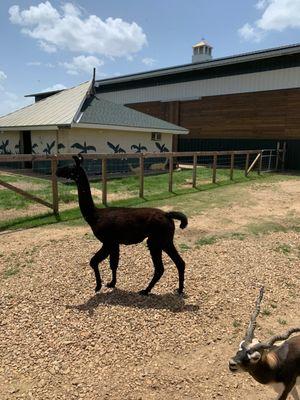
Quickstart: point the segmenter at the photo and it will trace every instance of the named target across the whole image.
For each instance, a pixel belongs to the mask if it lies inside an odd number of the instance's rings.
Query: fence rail
[[[217,178],[218,160],[222,160],[221,167],[230,169],[230,180],[234,180],[234,170],[236,164],[240,169],[244,168],[246,178],[256,167],[258,175],[263,171],[277,170],[284,167],[285,153],[285,147],[281,150],[278,145],[277,149],[263,150],[210,151],[188,152],[148,153],[133,153],[111,154],[93,153],[95,154],[84,154],[84,159],[101,161],[102,201],[103,205],[107,206],[107,185],[108,175],[107,160],[117,160],[138,159],[138,165],[134,167],[131,166],[132,172],[139,176],[139,197],[144,198],[144,192],[145,163],[147,159],[166,159],[166,163],[154,163],[153,173],[163,171],[158,168],[164,168],[168,164],[168,176],[168,188],[169,192],[173,192],[173,180],[174,164],[180,164],[192,170],[192,187],[197,188],[197,168],[202,165],[211,167],[212,171],[212,183],[217,183]],[[55,215],[59,213],[59,200],[58,183],[56,175],[56,171],[60,161],[70,161],[75,154],[40,155],[35,154],[31,155],[0,155],[0,163],[32,162],[39,161],[47,161],[51,163],[52,199],[52,204],[1,180],[0,185],[32,200],[52,209]],[[203,163],[198,161],[205,158]],[[238,164],[235,162],[238,158]]]

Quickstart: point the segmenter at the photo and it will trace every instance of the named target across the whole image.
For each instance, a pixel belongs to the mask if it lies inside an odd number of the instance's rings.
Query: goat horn
[[[275,335],[267,342],[263,343],[259,343],[252,347],[252,351],[257,351],[263,349],[269,349],[278,341],[283,341],[288,339],[293,333],[300,332],[300,327],[295,327],[297,328],[292,328],[290,329],[285,333],[281,335]]]
[[[253,340],[255,328],[256,328],[256,319],[260,312],[260,305],[263,298],[264,293],[264,289],[263,285],[260,289],[259,295],[256,301],[255,308],[251,316],[250,322],[248,326],[244,340],[248,342],[250,342]]]
[[[293,333],[300,332],[300,327],[295,327],[288,330],[288,331],[283,334],[279,335],[275,335],[269,339],[269,341],[265,344],[269,347],[271,347],[276,342],[285,340],[289,338]]]

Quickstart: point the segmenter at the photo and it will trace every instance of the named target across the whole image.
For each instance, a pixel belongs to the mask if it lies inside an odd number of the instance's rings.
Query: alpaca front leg
[[[95,274],[96,284],[95,292],[97,292],[101,290],[102,284],[101,278],[99,270],[99,263],[106,259],[108,257],[109,253],[108,249],[104,246],[92,257],[92,258],[90,261],[90,265],[93,269]]]
[[[109,288],[113,288],[116,286],[117,278],[117,270],[119,262],[119,256],[120,252],[119,249],[119,245],[114,245],[116,246],[111,247],[110,256],[110,266],[112,273],[112,278],[111,282],[107,283],[107,287]]]

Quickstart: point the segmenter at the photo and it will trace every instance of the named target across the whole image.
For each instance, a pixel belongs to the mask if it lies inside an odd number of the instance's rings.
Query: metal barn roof
[[[81,128],[79,127],[110,129],[165,132],[175,134],[187,134],[189,130],[118,104],[113,103],[91,93],[91,88],[94,81],[90,81],[73,88],[64,90],[47,98],[2,117],[0,117],[0,130],[11,130],[58,129],[58,127],[70,127]]]
[[[187,134],[188,130],[160,119],[151,116],[122,105],[113,103],[107,100],[105,100],[98,95],[87,98],[82,108],[77,121],[79,127],[84,124],[91,125],[116,127],[117,128],[133,128],[142,130],[153,131],[170,132],[180,134]]]
[[[108,78],[96,81],[96,86],[102,91],[111,86],[127,82],[131,83],[135,81],[140,81],[153,78],[157,79],[162,76],[165,80],[166,77],[189,72],[206,70],[208,71],[216,67],[222,67],[254,61],[256,61],[290,55],[300,54],[300,43],[291,45],[272,48],[229,56],[215,59],[192,63],[169,67],[143,72],[111,78]]]
[[[62,91],[38,102],[11,113],[0,118],[0,129],[9,128],[22,128],[38,126],[49,126],[47,127],[62,125],[67,125],[72,123],[75,115],[82,104],[84,100],[91,83],[90,82],[86,82],[75,87],[68,89]]]

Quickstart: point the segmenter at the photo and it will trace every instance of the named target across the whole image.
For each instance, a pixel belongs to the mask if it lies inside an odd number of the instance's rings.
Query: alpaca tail
[[[183,229],[188,225],[188,221],[187,216],[180,212],[172,211],[166,213],[167,217],[171,218],[172,219],[180,220],[181,221],[180,228]]]

